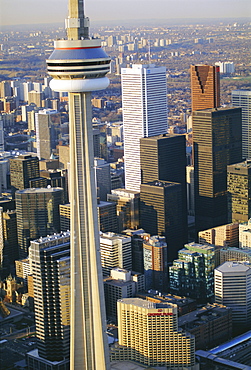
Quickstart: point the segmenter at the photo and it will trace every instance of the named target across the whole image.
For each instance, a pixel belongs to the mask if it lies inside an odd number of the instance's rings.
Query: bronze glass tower
[[[204,109],[215,108],[220,106],[220,81],[219,66],[199,65],[197,66],[190,66],[191,82],[192,108],[192,111]]]
[[[89,37],[89,19],[84,16],[83,0],[69,0],[69,15],[66,22],[68,40],[55,40],[55,49],[47,62],[49,74],[54,78],[50,84],[51,88],[56,91],[68,92],[69,102],[70,144],[70,167],[71,257],[71,327],[70,362],[71,370],[103,370],[109,368],[108,345],[105,330],[105,308],[102,275],[99,246],[99,236],[94,172],[91,96],[92,91],[104,89],[109,85],[109,80],[105,76],[109,69],[110,60],[106,54],[101,48],[101,40]]]

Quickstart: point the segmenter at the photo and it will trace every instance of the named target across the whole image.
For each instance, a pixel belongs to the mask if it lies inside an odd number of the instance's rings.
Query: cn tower
[[[100,39],[89,38],[89,20],[84,14],[84,0],[68,0],[69,15],[66,20],[67,40],[58,40],[54,42],[55,49],[47,61],[48,72],[52,79],[50,86],[54,91],[68,92],[69,100],[70,146],[70,193],[71,215],[71,327],[70,354],[70,370],[100,370],[109,369],[109,354],[106,333],[104,292],[99,248],[99,235],[95,184],[93,166],[93,146],[92,123],[91,92],[104,89],[110,84],[106,75],[109,70],[110,59],[102,49]]]

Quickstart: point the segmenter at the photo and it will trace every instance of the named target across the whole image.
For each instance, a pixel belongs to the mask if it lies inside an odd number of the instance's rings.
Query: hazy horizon
[[[245,0],[180,0],[101,0],[85,0],[85,13],[91,20],[91,22],[97,23],[103,22],[107,25],[110,20],[113,23],[122,21],[126,22],[135,20],[140,21],[150,19],[154,20],[177,19],[196,19],[204,20],[210,18],[247,18],[251,16],[251,0]],[[68,0],[45,0],[41,1],[31,0],[0,0],[1,11],[0,20],[1,26],[10,25],[35,24],[58,23],[62,23],[67,16],[67,6]]]

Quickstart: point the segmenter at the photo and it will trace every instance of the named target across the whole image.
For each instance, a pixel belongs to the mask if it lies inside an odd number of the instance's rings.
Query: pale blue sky
[[[90,17],[91,21],[110,20],[145,19],[192,18],[218,18],[227,17],[225,18],[251,17],[251,0],[150,0],[85,0],[86,15]],[[2,25],[19,24],[26,24],[62,22],[67,14],[67,0],[0,0],[0,22]]]

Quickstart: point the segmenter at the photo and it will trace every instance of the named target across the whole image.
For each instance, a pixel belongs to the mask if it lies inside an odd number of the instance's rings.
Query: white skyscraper
[[[214,280],[215,292],[215,302],[231,308],[232,310],[232,314],[233,324],[241,328],[250,329],[251,325],[251,265],[247,262],[241,262],[227,261],[214,270],[215,276]]]
[[[232,105],[235,107],[241,107],[242,109],[242,153],[243,159],[250,159],[251,157],[251,91],[249,90],[236,90],[232,91]]]
[[[156,67],[152,64],[148,65],[140,65],[136,64],[129,68],[121,68],[122,84],[122,96],[123,114],[124,136],[125,179],[125,186],[127,190],[140,191],[141,178],[140,163],[140,138],[163,134],[167,132],[168,125],[167,122],[167,94],[166,71],[166,67]]]

